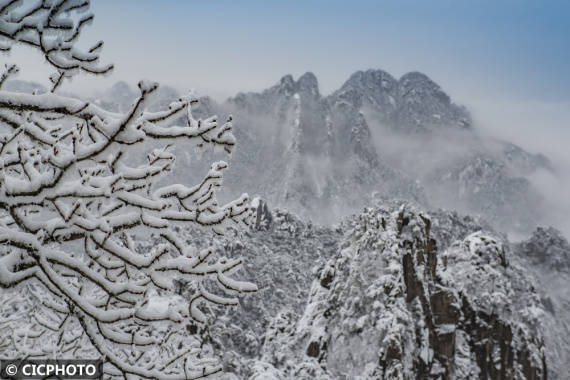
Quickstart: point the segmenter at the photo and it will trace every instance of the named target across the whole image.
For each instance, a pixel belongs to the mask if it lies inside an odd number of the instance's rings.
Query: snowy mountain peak
[[[318,97],[319,95],[318,81],[315,75],[311,72],[307,72],[300,77],[299,77],[297,81],[294,80],[293,76],[289,74],[282,77],[277,85],[278,93],[283,94],[287,96],[298,94],[301,96],[305,96],[309,95],[312,97]]]
[[[314,96],[319,96],[319,89],[317,77],[311,72],[307,72],[298,79],[297,83],[298,87],[298,92],[306,94],[310,94]]]
[[[296,84],[294,80],[292,75],[289,74],[282,77],[279,82],[279,89],[283,92],[290,94],[295,92]]]
[[[410,72],[401,77],[399,81],[399,92],[400,106],[394,121],[398,128],[403,128],[415,132],[422,132],[444,127],[459,129],[470,129],[472,125],[471,117],[467,110],[462,106],[458,106],[451,102],[450,96],[442,90],[440,86],[423,73],[417,72]]]
[[[378,88],[388,91],[395,87],[397,80],[390,74],[384,70],[376,69],[371,69],[364,71],[358,71],[351,75],[341,88],[341,90],[350,87],[363,89],[367,88],[371,89]]]
[[[439,85],[438,85],[429,78],[426,74],[417,71],[413,71],[405,74],[399,79],[399,82],[405,86],[410,84],[411,83],[427,83],[438,88],[439,88]]]
[[[398,84],[395,78],[385,71],[379,70],[369,70],[365,71],[359,71],[351,75],[349,79],[343,84],[341,88],[330,97],[331,104],[338,106],[346,103],[355,108],[367,107],[387,116],[395,109],[397,101],[397,88]],[[380,118],[385,120],[385,117]]]
[[[402,76],[399,81],[401,95],[404,101],[408,101],[409,99],[413,99],[412,95],[431,96],[438,100],[443,104],[449,105],[451,101],[449,96],[442,90],[440,86],[423,73],[417,72],[411,72]]]
[[[547,269],[553,268],[557,271],[567,271],[570,267],[570,244],[564,237],[561,232],[554,228],[550,227],[538,227],[529,239],[522,242],[517,245],[518,249],[522,256],[529,260],[534,265],[539,265],[543,266]]]
[[[452,103],[450,97],[442,90],[440,86],[423,73],[417,72],[407,73],[398,80],[388,73],[382,70],[357,71],[344,83],[342,87],[329,97],[330,104],[334,107],[346,108],[348,106],[358,109],[365,109],[371,116],[395,130],[408,133],[427,132],[438,129],[469,129],[472,123],[470,116],[466,109]]]

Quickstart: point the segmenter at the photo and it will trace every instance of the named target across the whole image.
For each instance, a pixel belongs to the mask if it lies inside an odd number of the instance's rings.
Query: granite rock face
[[[296,322],[290,313],[279,314],[270,326],[262,353],[262,360],[281,372],[283,378],[308,378],[312,376],[335,379],[353,378],[386,379],[436,378],[543,379],[547,371],[542,335],[535,327],[542,311],[538,296],[529,290],[519,291],[509,278],[510,266],[504,245],[496,238],[483,233],[474,233],[451,246],[445,254],[438,251],[436,242],[431,236],[431,219],[420,212],[403,207],[399,210],[371,209],[351,221],[352,228],[342,241],[340,252],[317,271],[305,310]],[[519,299],[525,300],[521,306]]]
[[[424,212],[412,205],[392,203],[366,209],[360,214],[346,218],[335,227],[319,227],[283,210],[270,209],[265,202],[256,200],[258,215],[256,226],[240,238],[220,246],[220,254],[242,256],[246,263],[244,277],[257,283],[261,291],[242,299],[240,308],[213,314],[207,340],[220,355],[225,367],[224,379],[501,379],[540,379],[563,378],[564,369],[556,366],[555,361],[570,351],[561,336],[565,325],[553,323],[536,281],[505,239],[472,218],[445,211]],[[555,334],[544,329],[550,322]]]

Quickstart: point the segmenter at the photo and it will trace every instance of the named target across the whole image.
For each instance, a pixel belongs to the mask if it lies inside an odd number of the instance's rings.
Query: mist
[[[455,193],[467,190],[454,188],[450,183],[439,183],[433,179],[441,179],[450,174],[457,165],[479,154],[500,161],[505,144],[513,143],[537,158],[546,157],[548,168],[539,167],[531,170],[519,165],[506,165],[503,175],[527,179],[536,195],[535,202],[520,206],[530,209],[536,207],[541,209],[531,212],[528,216],[535,219],[538,226],[552,226],[562,231],[566,237],[570,237],[570,151],[568,144],[570,140],[570,103],[472,101],[467,104],[474,122],[473,131],[442,130],[425,135],[402,134],[374,119],[373,111],[367,115],[375,144],[380,154],[393,166],[418,179],[427,192],[429,206],[457,210],[464,213],[474,213],[473,207]],[[495,223],[496,227],[507,232],[511,240],[525,239],[527,234],[516,230],[508,221],[520,211],[514,203],[509,214],[509,209],[500,210],[505,213],[500,223]]]
[[[549,209],[548,214],[553,225],[561,230],[568,239],[570,235],[570,102],[524,102],[500,101],[491,102],[482,100],[478,101],[474,100],[469,105],[475,119],[477,129],[484,134],[516,143],[530,152],[543,153],[552,163],[553,172],[540,170],[528,177],[546,198]]]

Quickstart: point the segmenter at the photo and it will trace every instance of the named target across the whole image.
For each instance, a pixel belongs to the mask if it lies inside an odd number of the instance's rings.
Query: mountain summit
[[[344,83],[342,87],[330,96],[330,102],[334,104],[346,102],[357,108],[366,110],[376,117],[379,121],[399,131],[416,133],[446,128],[462,130],[472,128],[471,118],[466,108],[454,104],[440,86],[424,74],[417,72],[411,72],[403,76],[398,80],[388,73],[382,70],[357,71]]]
[[[225,184],[228,190],[241,188],[242,183],[248,183],[250,193],[262,196],[272,204],[282,206],[318,221],[331,221],[381,200],[404,199],[428,207],[442,207],[483,216],[494,226],[503,230],[529,233],[543,222],[543,199],[530,180],[537,171],[550,170],[548,161],[544,156],[531,154],[512,144],[480,136],[466,108],[456,104],[442,88],[424,73],[410,72],[397,79],[384,70],[356,71],[338,90],[327,96],[321,95],[316,75],[308,71],[297,79],[286,74],[274,85],[260,92],[239,93],[220,105],[208,98],[195,111],[196,118],[212,114],[235,116],[235,135],[242,148],[237,151],[230,164],[231,175]],[[118,104],[123,104],[128,91],[123,84],[114,88]],[[194,163],[177,169],[184,176],[197,171]],[[158,102],[167,104],[174,93],[164,91]]]

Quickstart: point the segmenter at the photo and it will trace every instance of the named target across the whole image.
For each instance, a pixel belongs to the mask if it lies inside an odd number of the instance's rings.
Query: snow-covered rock
[[[535,280],[533,286],[539,295],[543,308],[546,312],[542,321],[543,332],[546,348],[546,356],[549,369],[549,378],[560,379],[570,378],[570,323],[570,268],[570,244],[559,231],[551,227],[538,227],[528,239],[511,245],[515,256],[520,261],[525,270],[526,274],[532,276]]]
[[[551,227],[538,227],[533,233],[529,239],[516,244],[516,249],[520,256],[530,261],[531,265],[538,265],[550,270],[551,269],[558,272],[569,272],[570,268],[570,245],[561,232]]]
[[[431,233],[432,224],[429,216],[403,206],[399,209],[369,209],[349,222],[350,229],[343,240],[338,253],[317,271],[305,310],[297,320],[286,314],[279,314],[269,327],[261,358],[281,371],[284,379],[317,374],[326,378],[345,379],[410,378],[541,378],[546,370],[544,349],[538,324],[543,311],[537,294],[518,283],[525,279],[510,277],[522,275],[509,267],[509,254],[500,240],[485,233],[477,232],[454,244],[444,253],[439,252]]]
[[[474,218],[442,210],[426,213],[409,204],[387,203],[347,218],[334,227],[319,227],[288,212],[268,207],[264,200],[255,200],[259,221],[253,229],[238,239],[231,238],[224,249],[227,256],[240,255],[246,258],[244,278],[257,281],[259,292],[241,299],[239,308],[216,316],[208,333],[208,340],[217,352],[221,352],[225,370],[224,379],[453,379],[544,379],[548,371],[549,378],[564,378],[565,368],[558,363],[570,353],[570,347],[563,337],[568,326],[553,320],[534,277],[516,251],[504,238]]]

